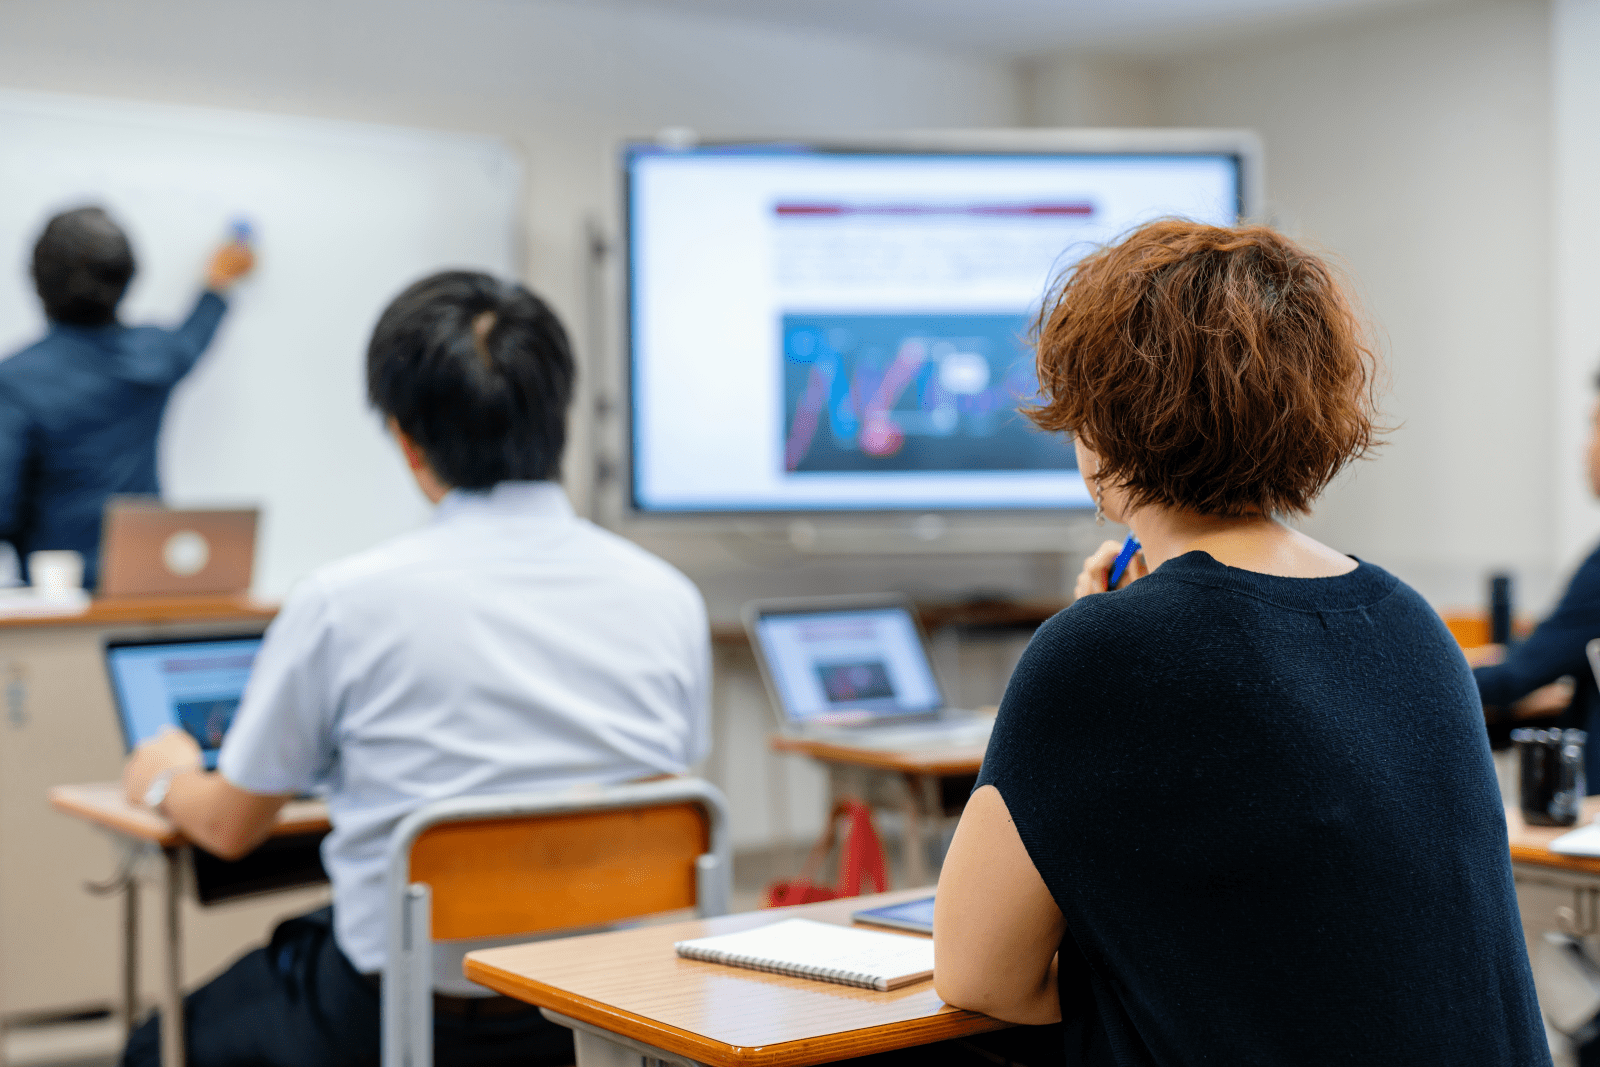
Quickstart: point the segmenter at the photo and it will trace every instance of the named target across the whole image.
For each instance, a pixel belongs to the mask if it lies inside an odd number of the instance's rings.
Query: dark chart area
[[[785,433],[785,469],[791,473],[898,472],[1070,471],[1077,468],[1069,437],[1038,431],[1017,409],[1038,400],[1032,353],[1024,339],[1029,321],[1022,315],[986,314],[938,315],[843,315],[793,314],[783,316]]]
[[[175,710],[180,724],[204,749],[213,750],[220,748],[224,736],[231,723],[239,705],[239,699],[222,699],[176,703]]]
[[[896,695],[884,664],[878,661],[862,661],[858,662],[819,664],[815,668],[830,704],[850,703],[863,701],[891,699]]]

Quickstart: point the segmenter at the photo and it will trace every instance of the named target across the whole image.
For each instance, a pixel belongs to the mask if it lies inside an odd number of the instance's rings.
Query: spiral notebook
[[[682,957],[888,992],[933,976],[934,947],[931,939],[857,929],[803,919],[788,919],[746,931],[677,942],[675,951]]]

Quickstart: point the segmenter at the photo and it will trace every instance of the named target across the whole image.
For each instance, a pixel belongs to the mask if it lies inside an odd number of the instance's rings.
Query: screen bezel
[[[1238,177],[1237,222],[1258,218],[1262,210],[1263,163],[1260,141],[1252,131],[1187,129],[1079,130],[1010,130],[928,131],[800,141],[792,139],[723,139],[700,141],[679,133],[669,140],[633,140],[621,146],[623,235],[622,316],[622,403],[625,421],[622,454],[618,457],[625,523],[661,522],[675,527],[722,520],[748,526],[765,522],[781,526],[803,518],[827,521],[859,519],[891,520],[931,514],[959,522],[966,518],[1056,519],[1093,512],[1092,504],[1028,506],[942,506],[910,505],[891,507],[653,507],[641,501],[636,458],[639,445],[637,434],[635,233],[633,161],[639,156],[698,150],[802,153],[815,155],[996,156],[1226,156],[1234,159]]]
[[[118,723],[126,752],[131,753],[136,745],[129,726],[130,715],[112,666],[112,651],[123,648],[195,645],[248,641],[262,642],[265,638],[264,630],[229,634],[210,634],[202,636],[172,636],[147,638],[107,639],[102,645],[102,660]]]

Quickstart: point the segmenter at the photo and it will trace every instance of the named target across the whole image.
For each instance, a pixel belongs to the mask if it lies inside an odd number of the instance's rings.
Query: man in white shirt
[[[385,963],[385,849],[390,832],[409,811],[437,798],[616,782],[685,770],[707,753],[708,637],[703,602],[687,578],[638,547],[575,517],[556,477],[575,369],[564,332],[550,310],[526,289],[480,274],[449,271],[420,281],[400,295],[379,320],[368,353],[369,398],[386,420],[424,494],[438,506],[432,524],[318,571],[295,588],[268,633],[214,773],[203,770],[194,740],[175,730],[139,748],[124,772],[129,799],[161,809],[194,843],[226,859],[244,855],[264,840],[283,802],[314,787],[326,792],[333,826],[322,853],[333,887],[333,908],[283,923],[271,941],[188,998],[185,1025],[190,1066],[376,1064],[379,1050],[378,975]],[[505,998],[437,995],[434,1044],[439,1065],[572,1063],[569,1033]],[[129,1039],[124,1065],[155,1064],[159,1021],[152,1018]]]

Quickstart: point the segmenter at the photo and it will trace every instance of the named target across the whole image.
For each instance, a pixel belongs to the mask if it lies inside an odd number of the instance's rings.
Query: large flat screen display
[[[1092,506],[1067,437],[1037,431],[1022,412],[1038,397],[1028,328],[1052,282],[1086,252],[1152,217],[1175,215],[1232,226],[1241,214],[1241,157],[1230,152],[1054,153],[871,151],[761,145],[704,146],[682,149],[637,144],[627,149],[632,489],[634,509],[646,513],[1056,509]]]

